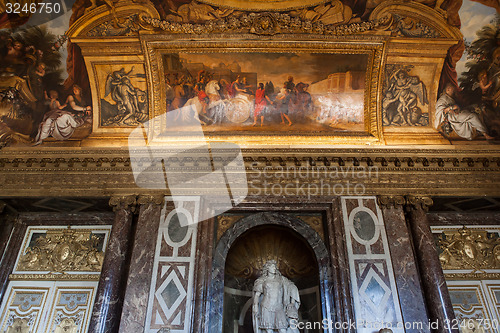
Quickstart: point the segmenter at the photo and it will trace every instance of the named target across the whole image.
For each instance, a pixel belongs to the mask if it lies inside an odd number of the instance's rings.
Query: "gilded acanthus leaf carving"
[[[35,244],[29,247],[19,261],[17,271],[44,271],[57,272],[61,273],[71,271],[83,271],[96,272],[100,271],[103,261],[104,253],[98,249],[99,238],[88,230],[61,229],[57,230],[49,230],[46,234],[36,239]]]
[[[438,246],[442,252],[439,256],[443,269],[472,269],[476,271],[487,269],[500,269],[500,238],[492,236],[495,234],[488,233],[486,230],[477,230],[464,227],[455,231],[445,231],[438,237]]]
[[[261,35],[273,35],[279,33],[283,34],[296,33],[302,33],[326,35],[346,35],[363,33],[375,29],[379,26],[386,26],[386,17],[372,21],[358,22],[342,24],[342,14],[336,18],[340,22],[330,24],[334,19],[330,18],[326,21],[319,19],[313,21],[306,18],[305,14],[279,13],[270,12],[258,13],[242,13],[238,12],[237,15],[232,15],[216,18],[198,23],[189,23],[157,19],[145,16],[141,16],[142,24],[147,24],[154,28],[162,30],[169,33],[199,34],[218,33],[249,33]]]
[[[173,34],[245,33],[261,35],[290,34],[298,34],[302,33],[323,35],[340,36],[360,34],[372,31],[391,31],[392,35],[419,38],[437,38],[441,37],[440,33],[417,19],[396,14],[387,14],[371,20],[364,21],[353,16],[350,7],[344,5],[338,0],[312,7],[297,9],[284,12],[260,12],[242,11],[226,8],[218,8],[205,4],[193,2],[182,5],[163,19],[153,18],[144,13],[131,15],[104,22],[90,30],[86,35],[90,37],[111,36],[130,36],[137,35],[140,30],[149,30],[154,29]]]

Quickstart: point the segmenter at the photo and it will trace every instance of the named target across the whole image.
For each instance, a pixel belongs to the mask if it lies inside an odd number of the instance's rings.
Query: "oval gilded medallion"
[[[216,6],[229,8],[246,11],[266,11],[270,10],[275,11],[281,11],[314,6],[324,3],[328,2],[328,0],[200,0],[200,2]]]

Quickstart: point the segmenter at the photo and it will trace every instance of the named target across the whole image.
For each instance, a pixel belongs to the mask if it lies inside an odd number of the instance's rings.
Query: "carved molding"
[[[445,273],[445,279],[448,280],[500,280],[500,273]]]
[[[48,230],[45,235],[41,236],[36,239],[34,244],[28,247],[24,255],[20,257],[16,270],[19,271],[46,271],[62,273],[69,271],[76,271],[99,272],[103,262],[104,252],[97,249],[99,239],[88,230],[68,229],[61,230]]]
[[[387,17],[389,22],[387,28],[396,36],[411,38],[411,37],[436,38],[447,38],[459,40],[463,37],[459,29],[448,25],[443,15],[443,11],[432,9],[425,5],[414,1],[389,0],[382,1],[380,5],[376,7],[370,15],[369,20],[381,19],[383,17]]]
[[[66,34],[71,40],[75,38],[92,36],[93,37],[108,35],[109,36],[125,36],[135,34],[140,30],[148,30],[148,27],[140,25],[141,20],[135,18],[138,16],[148,16],[154,18],[160,18],[156,8],[148,1],[140,1],[140,3],[132,0],[127,1],[119,1],[112,6],[104,5],[92,9],[88,8],[85,14],[78,19],[75,23],[71,25]]]
[[[370,21],[341,24],[324,24],[318,21],[314,22],[297,17],[293,17],[285,13],[245,13],[238,17],[230,16],[221,19],[198,24],[174,22],[143,16],[140,17],[143,23],[161,31],[174,34],[188,34],[233,33],[249,33],[259,35],[292,34],[299,33],[338,36],[360,34],[377,29],[379,27],[387,25],[387,17]]]
[[[236,10],[227,8],[227,4],[223,7],[201,4],[193,1],[180,7],[165,19],[160,19],[156,11],[148,7],[142,8],[135,4],[124,4],[112,10],[102,6],[80,18],[70,29],[69,35],[84,35],[88,37],[137,36],[141,30],[155,30],[175,34],[247,33],[261,35],[290,34],[310,34],[334,36],[365,34],[371,31],[376,34],[380,31],[390,31],[392,36],[411,38],[432,38],[455,37],[456,32],[444,23],[435,23],[442,20],[440,15],[425,5],[410,3],[403,4],[397,1],[388,1],[378,6],[367,21],[352,20],[352,10],[337,0],[320,6],[301,4],[302,8],[279,12],[276,7],[269,3],[260,3],[260,10]],[[272,6],[263,12],[262,6]],[[96,14],[97,18],[89,15]],[[194,17],[191,13],[197,13]]]
[[[93,28],[86,33],[86,37],[119,36],[136,36],[140,30],[146,30],[145,27],[140,24],[139,14],[135,14],[119,19],[106,21]]]
[[[498,150],[493,147],[487,149],[386,149],[375,148],[329,149],[242,149],[243,153],[250,194],[264,194],[261,189],[277,184],[284,186],[288,184],[288,189],[298,192],[300,185],[304,183],[317,184],[327,184],[332,187],[336,184],[356,181],[364,184],[367,195],[384,195],[391,196],[412,194],[416,196],[429,195],[500,195],[500,161]],[[118,197],[133,194],[168,195],[168,190],[154,190],[138,188],[134,181],[127,150],[117,149],[82,149],[77,151],[49,149],[41,151],[32,149],[26,150],[7,148],[0,153],[0,173],[1,193],[2,197],[23,196],[93,196],[102,197],[117,196],[111,202],[112,207],[119,204]],[[189,157],[178,156],[178,160],[172,161],[172,169],[181,173],[196,169]],[[298,183],[293,170],[301,170],[309,177]],[[204,193],[211,193],[214,186],[194,189]],[[368,174],[371,169],[373,174],[365,178],[356,177],[358,173]]]
[[[500,269],[500,238],[494,236],[485,230],[475,229],[470,229],[465,227],[458,230],[449,231],[445,231],[438,237],[438,246],[441,252],[439,256],[443,269],[457,270],[464,269],[474,269],[472,273],[487,269]]]
[[[40,281],[59,281],[63,280],[64,281],[68,280],[75,281],[98,281],[100,276],[99,274],[11,274],[9,276],[9,280],[16,281],[14,280],[21,281],[31,280]]]

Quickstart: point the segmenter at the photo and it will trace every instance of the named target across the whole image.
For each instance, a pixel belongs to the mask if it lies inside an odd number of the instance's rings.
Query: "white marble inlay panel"
[[[155,250],[154,265],[147,312],[145,332],[149,333],[158,332],[162,329],[169,329],[173,333],[190,332],[193,293],[195,256],[196,250],[197,224],[191,221],[197,221],[199,210],[199,197],[184,197],[182,201],[176,196],[176,209],[170,209],[166,208],[171,206],[172,198],[166,197]],[[188,204],[190,208],[186,210]]]
[[[392,327],[393,333],[405,333],[401,312],[386,232],[382,215],[374,197],[342,197],[341,202],[348,255],[355,314],[357,325],[357,333],[371,333],[376,332],[383,327]]]

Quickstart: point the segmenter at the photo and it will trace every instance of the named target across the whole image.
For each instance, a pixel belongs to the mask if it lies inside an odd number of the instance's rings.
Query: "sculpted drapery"
[[[300,300],[298,290],[296,286],[279,272],[276,261],[272,260],[266,262],[262,270],[262,275],[255,281],[253,291],[253,305],[252,312],[254,333],[271,333],[275,332],[284,333],[298,333],[299,331],[294,327],[292,321],[298,322],[298,309],[300,305]]]

